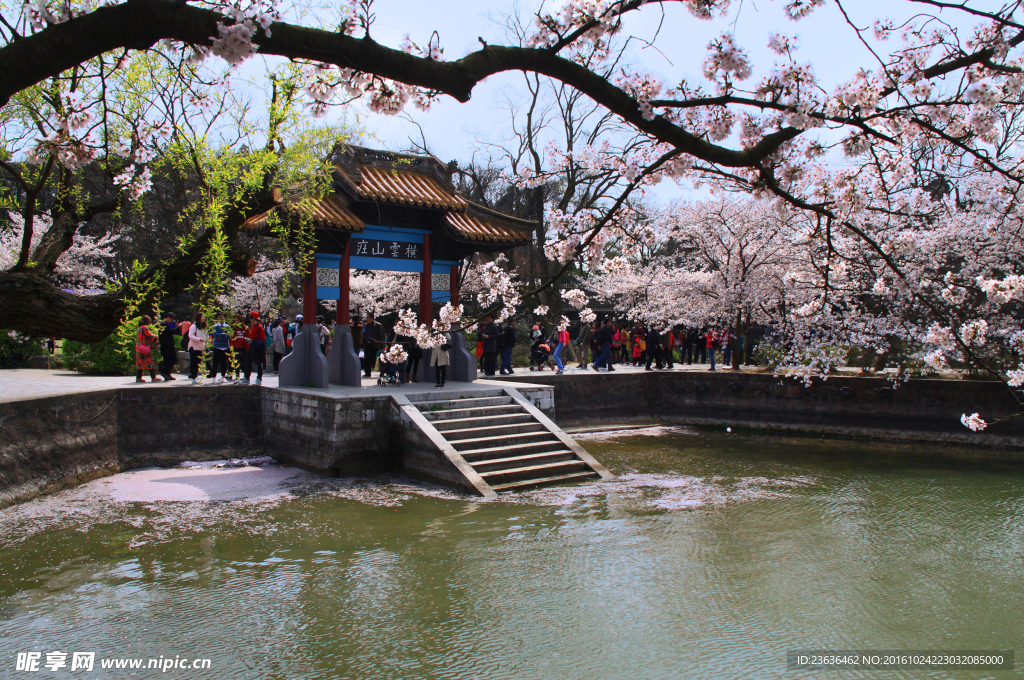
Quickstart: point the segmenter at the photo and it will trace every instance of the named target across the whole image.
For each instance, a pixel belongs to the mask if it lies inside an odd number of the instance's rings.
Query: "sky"
[[[656,4],[631,14],[624,32],[650,42],[648,47],[635,40],[630,55],[633,66],[655,74],[671,85],[684,78],[692,83],[704,82],[701,70],[709,41],[724,32],[734,32],[739,45],[749,51],[755,72],[747,84],[755,82],[779,57],[766,48],[771,31],[798,37],[797,61],[812,63],[821,86],[828,91],[853,78],[859,69],[877,67],[877,60],[849,26],[833,0],[800,21],[790,21],[783,11],[783,0],[734,0],[727,17],[706,22],[695,19],[678,3],[664,4],[664,16]],[[380,43],[396,47],[408,33],[415,43],[426,44],[434,30],[438,31],[446,60],[458,58],[479,48],[478,36],[493,44],[508,42],[503,17],[513,11],[529,16],[543,5],[539,2],[495,0],[377,0],[373,6],[376,18],[370,34]],[[500,143],[508,139],[509,118],[502,102],[523,96],[523,76],[519,72],[495,75],[475,88],[471,100],[464,104],[445,97],[426,113],[410,108],[409,113],[422,128],[428,147],[442,160],[468,160],[483,142]],[[844,6],[853,24],[869,30],[863,36],[883,55],[900,46],[898,37],[879,46],[869,28],[877,17],[904,21],[919,12],[921,7],[905,0],[846,0]],[[421,134],[416,125],[402,118],[370,114],[364,109],[359,117],[367,133],[366,145],[395,150],[410,148],[410,137],[419,143]],[[687,190],[662,182],[654,192],[658,199],[665,201],[689,195]],[[960,12],[946,10],[942,18],[965,29],[972,23]],[[549,2],[546,7],[553,11],[559,5]]]

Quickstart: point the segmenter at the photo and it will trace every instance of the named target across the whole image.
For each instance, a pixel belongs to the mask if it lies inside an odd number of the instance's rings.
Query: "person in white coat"
[[[279,319],[275,324],[271,333],[271,347],[273,354],[273,370],[276,375],[278,373],[280,361],[287,352],[287,346],[285,338],[284,320]]]
[[[190,327],[188,333],[188,349],[190,357],[190,374],[193,384],[198,384],[202,381],[199,372],[201,360],[205,352],[207,338],[206,319],[204,314],[198,314],[195,322]]]
[[[450,334],[444,333],[442,335],[443,339],[442,344],[433,348],[430,365],[435,366],[436,382],[435,387],[444,387],[445,383],[447,368],[449,364],[449,351],[451,348]]]

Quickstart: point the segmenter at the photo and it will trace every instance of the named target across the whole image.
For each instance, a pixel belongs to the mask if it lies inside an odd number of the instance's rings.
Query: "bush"
[[[32,357],[41,353],[41,347],[38,341],[20,334],[15,331],[0,330],[0,369],[28,368],[32,366]]]
[[[766,365],[773,370],[777,368],[782,364],[786,357],[786,351],[782,346],[763,343],[758,345],[753,354],[755,363],[760,366]]]
[[[87,344],[65,339],[62,344],[63,364],[65,368],[92,375],[133,375],[135,371],[135,361],[134,344],[130,347],[125,347],[118,344],[118,339],[115,333],[101,342]],[[138,320],[133,320],[132,325],[137,332]]]

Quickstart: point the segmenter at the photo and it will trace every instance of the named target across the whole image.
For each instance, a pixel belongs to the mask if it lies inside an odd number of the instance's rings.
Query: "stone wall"
[[[315,390],[291,388],[287,390],[263,389],[262,417],[265,434],[264,443],[268,454],[307,470],[331,476],[395,470],[399,464],[399,434],[394,426],[390,396],[383,396],[341,400],[317,394]]]
[[[200,387],[186,385],[144,389],[114,389],[0,404],[0,507],[101,476],[132,468],[175,465],[186,460],[213,460],[269,454],[282,461],[328,476],[392,471],[441,482],[461,482],[443,453],[436,451],[405,423],[391,395],[340,399],[314,389],[291,388],[287,390],[235,385]],[[549,414],[553,411],[552,389],[523,389],[535,403]]]
[[[537,374],[509,377],[504,380],[553,385],[557,423],[563,426],[662,421],[800,430],[824,434],[871,436],[877,438],[951,442],[989,447],[1024,448],[1024,417],[993,425],[981,433],[972,433],[960,424],[961,414],[978,412],[990,422],[1018,411],[1014,398],[1000,382],[919,379],[903,383],[896,389],[883,377],[835,377],[804,387],[802,382],[756,373],[674,371],[635,373],[585,373],[561,376]],[[996,457],[1018,457],[1016,453],[1005,453]]]
[[[389,395],[340,400],[309,389],[278,390],[253,386],[168,386],[157,389],[113,389],[0,404],[0,506],[126,469],[265,453],[326,476],[392,470],[445,481],[445,465],[435,448],[404,430],[402,413]],[[975,381],[913,380],[895,390],[884,378],[838,377],[809,386],[769,375],[723,371],[553,375],[531,374],[502,378],[511,382],[550,385],[554,390],[522,387],[520,392],[560,425],[609,425],[652,421],[785,429],[820,434],[947,442],[969,446],[959,451],[981,458],[1019,460],[1024,458],[1024,417],[994,424],[981,433],[972,433],[959,424],[960,414],[978,412],[989,421],[1015,413],[1016,401],[1001,383]]]
[[[225,384],[216,388],[174,387],[150,390],[130,389],[120,390],[120,397],[116,403],[118,408],[118,452],[128,467],[174,465],[184,461],[261,455],[264,450],[262,419],[259,390]]]
[[[183,387],[163,387],[155,390],[115,389],[12,402],[0,403],[0,507],[94,478],[137,467],[175,464],[185,460],[204,460],[262,453],[262,430],[258,391],[227,386],[212,390]]]

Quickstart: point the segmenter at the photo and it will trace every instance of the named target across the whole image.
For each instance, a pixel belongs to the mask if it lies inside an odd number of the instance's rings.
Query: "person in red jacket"
[[[249,342],[248,350],[249,364],[243,367],[244,376],[241,384],[248,384],[252,366],[256,365],[257,377],[254,384],[261,385],[266,361],[265,348],[267,340],[267,336],[264,326],[261,324],[258,311],[251,311],[248,320],[247,338]]]
[[[229,343],[231,350],[229,361],[235,381],[237,382],[240,374],[249,360],[248,353],[249,341],[247,337],[248,327],[245,319],[242,314],[236,314],[232,324],[232,331]]]
[[[710,370],[715,371],[715,355],[716,343],[718,342],[717,333],[714,328],[710,328],[704,338],[706,342],[706,346],[710,362]]]

